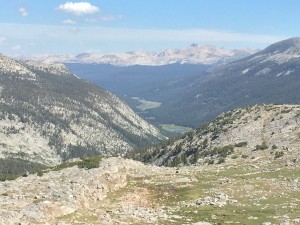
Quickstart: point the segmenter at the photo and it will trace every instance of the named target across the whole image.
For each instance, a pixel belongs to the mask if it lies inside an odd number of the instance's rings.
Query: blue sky
[[[139,50],[149,51],[170,48],[182,48],[194,43],[206,45],[215,45],[219,47],[234,48],[248,47],[253,48],[263,48],[272,43],[283,39],[299,35],[300,12],[299,14],[300,0],[150,0],[91,0],[73,1],[51,0],[0,0],[0,52],[9,55],[58,54],[78,54],[84,52],[111,53]]]

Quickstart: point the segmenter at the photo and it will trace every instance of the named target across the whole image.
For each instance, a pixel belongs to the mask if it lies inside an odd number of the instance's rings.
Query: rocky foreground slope
[[[73,224],[126,224],[203,225],[236,224],[259,225],[293,225],[300,224],[300,189],[299,134],[300,106],[292,105],[263,105],[239,109],[220,115],[216,120],[172,143],[163,145],[163,149],[155,148],[143,158],[160,165],[177,165],[177,167],[160,167],[122,158],[103,158],[77,159],[51,169],[47,169],[9,181],[0,182],[0,224],[6,225],[21,224],[58,224],[62,225]]]
[[[74,224],[104,224],[133,224],[198,225],[236,224],[258,225],[291,225],[300,224],[300,186],[299,182],[300,168],[298,162],[286,167],[286,160],[282,158],[275,160],[262,159],[255,161],[241,163],[240,159],[230,164],[182,167],[178,168],[159,167],[143,164],[139,162],[117,158],[110,158],[101,160],[99,168],[89,169],[80,169],[76,166],[57,171],[21,177],[13,181],[0,182],[0,224],[7,225],[20,224],[24,225],[35,224],[61,225]]]
[[[149,149],[147,153],[143,152],[140,157],[143,161],[151,162],[157,165],[175,166],[182,164],[199,164],[203,165],[212,164],[220,164],[237,159],[241,159],[245,161],[254,161],[262,159],[271,160],[282,157],[287,159],[287,163],[292,163],[300,159],[300,105],[256,105],[251,107],[240,108],[235,110],[223,113],[214,120],[196,130],[190,132],[178,140],[170,141]]]
[[[85,81],[79,79],[64,66],[59,64],[50,65],[29,61],[25,62],[16,60],[0,55],[0,158],[16,158],[47,165],[57,164],[70,158],[100,154],[123,154],[127,151],[137,147],[148,145],[163,138],[157,129],[142,119],[117,97],[108,91],[99,88]]]

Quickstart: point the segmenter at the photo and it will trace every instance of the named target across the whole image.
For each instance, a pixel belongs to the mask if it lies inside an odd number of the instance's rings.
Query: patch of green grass
[[[280,167],[280,162],[268,164],[260,167],[248,165],[243,165],[232,167],[224,167],[220,166],[220,171],[216,171],[217,166],[212,167],[186,174],[180,172],[161,175],[138,177],[128,177],[128,185],[115,192],[108,194],[108,198],[111,205],[119,203],[123,197],[130,193],[136,192],[139,188],[148,190],[145,198],[154,205],[158,206],[162,205],[166,206],[169,215],[176,215],[180,217],[174,217],[167,221],[161,220],[159,224],[171,225],[172,224],[187,224],[205,221],[215,224],[233,224],[237,223],[241,224],[254,225],[270,222],[278,225],[285,214],[292,219],[297,218],[300,214],[299,192],[289,190],[286,188],[282,189],[282,185],[289,188],[289,181],[300,176],[300,168],[290,168]],[[215,192],[211,190],[219,191],[228,195],[230,199],[227,203],[224,207],[218,207],[210,205],[198,206],[194,203],[197,199],[209,196]],[[195,178],[189,185],[175,181],[182,177]],[[290,203],[294,204],[294,208],[290,209]],[[135,224],[144,224],[142,220]],[[179,203],[184,201],[186,204]],[[110,211],[110,206],[107,207]],[[236,200],[236,202],[229,201]]]
[[[238,143],[237,143],[233,146],[238,147],[242,147],[247,146],[248,142],[240,142]]]
[[[45,201],[45,199],[36,199],[32,202],[35,204],[37,204],[41,202]]]
[[[251,207],[245,207],[229,205],[220,208],[212,206],[206,206],[185,208],[181,208],[177,213],[183,217],[180,222],[184,222],[188,219],[192,220],[192,222],[204,221],[209,222],[213,224],[233,224],[238,223],[246,225],[254,225],[261,224],[266,221],[274,223],[274,218],[269,218],[269,215],[274,215],[275,211],[271,210],[262,210],[258,207],[255,208]],[[249,219],[254,217],[258,219]]]
[[[58,171],[68,168],[72,167],[77,166],[79,162],[67,162],[60,164],[54,167],[50,168],[51,171]]]
[[[49,169],[52,171],[59,171],[66,168],[77,166],[80,168],[84,168],[88,169],[97,168],[99,167],[99,164],[102,158],[101,156],[96,156],[92,157],[82,158],[81,161],[73,162],[66,162],[52,168]]]
[[[192,130],[192,128],[180,126],[173,124],[160,124],[160,127],[164,130],[169,131],[167,132],[178,133],[182,134],[188,132]]]
[[[99,219],[89,211],[85,210],[80,210],[82,211],[77,211],[73,213],[65,215],[56,219],[60,220],[58,221],[63,221],[72,224],[99,224]]]
[[[249,157],[249,155],[243,154],[242,153],[241,158],[245,159]]]
[[[279,158],[283,157],[284,153],[283,151],[279,151],[275,152],[275,154],[274,158],[277,159],[275,158]]]
[[[231,159],[237,159],[239,156],[236,154],[232,156]]]
[[[300,214],[300,203],[297,201],[299,192],[291,192],[286,190],[282,190],[281,186],[277,184],[278,187],[273,187],[272,182],[281,182],[292,177],[298,177],[300,174],[300,168],[295,168],[291,169],[287,168],[283,168],[279,170],[273,170],[272,164],[269,172],[263,172],[262,169],[249,166],[241,166],[237,168],[230,168],[219,172],[209,178],[203,174],[202,180],[206,181],[207,187],[213,187],[229,195],[230,199],[236,199],[239,204],[229,203],[225,206],[220,208],[212,206],[202,206],[182,207],[174,214],[178,214],[182,216],[182,218],[177,220],[175,224],[186,223],[188,218],[191,222],[206,221],[215,224],[233,224],[239,222],[240,224],[255,225],[260,224],[264,222],[279,223],[282,216],[287,215],[291,218],[297,218]],[[188,192],[193,193],[190,197],[182,192],[182,200],[198,199],[199,195],[198,189],[194,186]],[[233,183],[220,185],[217,180],[225,177],[231,179]],[[254,187],[252,191],[243,190],[246,184]],[[295,204],[292,210],[289,205],[291,203]],[[258,201],[257,200],[264,196],[268,197]],[[245,197],[250,194],[253,198]]]
[[[140,105],[136,107],[142,111],[145,111],[149,109],[159,108],[162,104],[161,102],[148,101],[143,99],[139,97],[133,97],[131,98],[139,102],[140,104]]]
[[[264,150],[268,149],[268,145],[264,142],[260,145],[256,145],[255,150]]]
[[[23,175],[24,174],[0,174],[0,181],[13,180],[14,180]]]
[[[99,156],[95,157],[83,158],[81,162],[78,163],[78,167],[80,168],[84,168],[89,169],[98,168],[101,160],[103,158]]]

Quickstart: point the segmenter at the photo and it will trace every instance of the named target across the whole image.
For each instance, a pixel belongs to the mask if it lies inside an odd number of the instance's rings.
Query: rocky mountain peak
[[[45,63],[36,61],[28,60],[25,61],[21,60],[16,60],[0,54],[0,73],[13,75],[19,77],[23,79],[36,79],[38,73],[42,72],[45,73],[58,76],[74,76],[76,75],[72,74],[66,66],[60,63]]]
[[[292,38],[281,41],[273,44],[269,46],[263,50],[258,52],[257,53],[252,55],[245,59],[246,60],[252,60],[252,61],[257,63],[274,62],[279,65],[281,64],[288,63],[294,60],[296,60],[300,58],[300,38],[298,37],[294,37],[296,38]]]
[[[300,37],[295,37],[275,43],[264,49],[256,53],[249,56],[236,61],[231,62],[225,65],[220,66],[220,67],[213,71],[215,76],[216,75],[230,74],[230,76],[239,75],[245,75],[250,77],[254,77],[269,76],[276,77],[296,75],[298,70],[300,66],[299,62],[300,56]]]
[[[24,78],[31,79],[35,79],[36,75],[30,69],[29,70],[25,64],[20,61],[12,59],[8,57],[1,54],[0,55],[0,73],[5,74],[14,74],[14,75],[22,77],[24,80]]]
[[[71,73],[67,67],[63,64],[59,63],[45,63],[34,61],[32,61],[28,60],[24,62],[27,67],[32,70],[35,70],[40,71],[54,75],[63,76],[75,76],[75,75]]]
[[[287,39],[273,44],[271,45],[261,52],[263,54],[276,54],[285,53],[289,54],[298,53],[296,54],[300,55],[300,37],[295,37],[293,38]]]

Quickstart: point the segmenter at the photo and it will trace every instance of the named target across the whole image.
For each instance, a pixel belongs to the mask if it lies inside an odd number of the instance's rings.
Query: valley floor
[[[6,225],[13,224],[122,224],[163,224],[167,225],[184,224],[206,225],[213,224],[232,224],[262,225],[279,224],[283,225],[292,224],[300,224],[300,166],[296,164],[287,166],[283,158],[273,161],[267,160],[229,163],[222,165],[196,166],[173,168],[157,167],[130,160],[119,158],[108,158],[101,161],[99,168],[87,170],[73,167],[62,170],[45,173],[41,176],[34,175],[0,183],[0,224]]]

